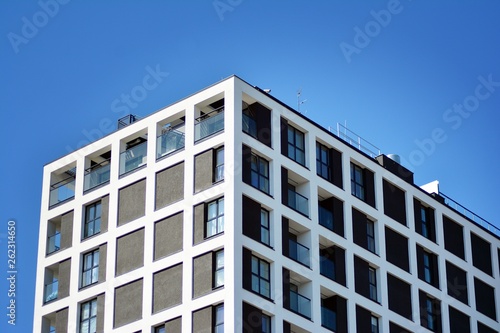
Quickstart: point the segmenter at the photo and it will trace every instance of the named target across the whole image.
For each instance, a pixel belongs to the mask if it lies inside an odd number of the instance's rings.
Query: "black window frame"
[[[378,298],[377,277],[377,269],[371,266],[369,266],[368,274],[369,290],[369,299],[370,299],[378,303]]]
[[[252,254],[251,259],[251,287],[252,291],[268,299],[272,298],[271,297],[271,276],[270,278],[271,273],[270,271],[271,267],[270,263],[263,259]],[[266,282],[268,286],[268,295],[262,292],[262,281]],[[261,268],[263,262],[267,267],[267,277],[262,275]],[[258,290],[254,290],[254,277],[258,282]],[[254,271],[254,260],[258,261],[257,262],[257,272]]]
[[[220,249],[220,250],[213,252],[213,284],[212,288],[215,289],[221,288],[225,285],[224,270],[225,265],[224,258],[224,249]],[[218,256],[221,255],[222,253],[222,265],[219,265]],[[219,278],[221,273],[222,275],[222,282],[221,284],[217,283],[218,281],[218,276]]]
[[[214,153],[213,164],[214,162],[213,171],[213,183],[216,183],[224,181],[224,169],[225,155],[224,146],[222,146],[215,149],[214,148]]]
[[[81,239],[86,239],[92,236],[99,234],[101,230],[100,227],[101,227],[102,209],[102,204],[101,200],[100,200],[85,206],[85,214],[83,232],[83,238]],[[91,225],[94,227],[92,228],[93,232],[88,234],[88,226]],[[99,230],[96,231],[96,223]],[[91,212],[93,209],[93,215]]]
[[[78,329],[79,333],[93,333],[91,330],[92,325],[92,321],[95,321],[95,326],[97,326],[97,298],[93,299],[89,300],[80,304],[79,331]],[[87,323],[88,321],[88,328],[87,332],[82,331],[82,327],[86,321]],[[87,317],[84,316],[85,310],[83,309],[87,306],[89,306],[89,316]],[[93,309],[95,309],[95,313],[93,315]]]
[[[215,333],[224,332],[224,303],[223,303],[213,306],[213,332]],[[222,318],[218,317],[219,312],[222,308]]]
[[[351,192],[351,194],[357,198],[363,201],[366,201],[366,181],[364,173],[364,169],[358,165],[352,162],[350,164]],[[358,189],[360,189],[360,193],[358,196]],[[356,177],[356,174],[358,174],[360,178]]]
[[[367,219],[366,223],[368,224],[366,225],[367,231],[367,250],[373,253],[376,253],[376,249],[375,230],[375,222],[370,220],[371,219]]]
[[[302,166],[306,166],[305,142],[305,133],[292,126],[288,124],[287,129],[287,156]],[[297,152],[301,153],[302,159],[297,158]],[[303,149],[296,143],[302,144]],[[291,156],[291,152],[293,152],[293,156]]]
[[[371,329],[371,333],[379,333],[379,318],[373,315],[372,314],[370,321],[371,321],[370,323]]]
[[[81,288],[82,288],[98,283],[99,279],[99,260],[100,254],[98,248],[87,252],[82,255],[82,260],[81,283]],[[91,255],[91,267],[87,267],[87,257]],[[90,282],[86,283],[87,279],[86,276],[88,272],[90,275]],[[94,281],[94,271],[96,270],[95,277]],[[96,258],[96,254],[97,256],[97,261]]]
[[[269,161],[266,159],[252,152],[250,158],[250,185],[255,188],[267,194],[270,194],[270,184],[269,165]],[[268,174],[263,174],[261,168],[263,164],[265,172]],[[254,179],[256,179],[257,183],[254,183]],[[262,186],[262,181],[266,186]]]
[[[330,149],[326,146],[316,141],[316,171],[317,175],[326,180],[331,181],[332,177],[331,172],[331,166],[332,162],[330,156]],[[323,160],[326,156],[326,162]],[[326,175],[323,174],[326,169]]]
[[[221,197],[206,203],[206,208],[204,228],[204,233],[205,239],[210,238],[223,233],[224,231],[224,197]],[[210,208],[214,203],[216,206],[216,214],[214,218],[210,218],[209,214]],[[215,228],[216,232],[209,235],[208,230],[209,232],[209,225],[215,221]],[[219,230],[219,219],[222,219],[222,226],[221,230]],[[222,201],[222,214],[220,211],[220,207]]]
[[[271,240],[270,219],[270,212],[267,210],[261,207],[260,214],[260,225],[261,229],[260,236],[260,242],[270,247],[271,245]],[[266,222],[267,226],[263,224],[264,220]],[[265,239],[267,235],[267,242]],[[265,215],[265,218],[263,218],[263,215]]]

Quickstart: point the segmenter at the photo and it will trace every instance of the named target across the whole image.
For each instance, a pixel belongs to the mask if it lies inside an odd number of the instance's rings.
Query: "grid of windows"
[[[266,193],[269,193],[269,162],[263,158],[255,154],[251,154],[251,185],[256,188]]]
[[[287,134],[288,142],[288,157],[300,164],[305,166],[305,141],[304,134],[292,126],[288,126]]]
[[[97,318],[97,299],[94,299],[87,302],[81,304],[80,311],[80,328],[79,333],[95,333],[97,329],[96,330]]]
[[[216,288],[220,287],[224,285],[224,250],[220,250],[216,252],[215,251],[214,260],[214,280],[213,278],[214,284],[214,288]]]
[[[101,220],[101,201],[96,202],[90,205],[86,206],[85,211],[84,236],[86,238],[96,234],[100,232]]]
[[[216,149],[215,153],[214,174],[214,182],[218,182],[224,180],[224,147],[219,147],[221,148]]]
[[[350,164],[351,184],[351,194],[360,199],[364,201],[365,199],[365,183],[364,179],[363,170],[362,168],[352,163]]]
[[[378,301],[377,292],[377,286],[376,269],[372,267],[369,267],[369,292],[370,299],[377,302]]]
[[[98,249],[91,252],[87,253],[83,256],[82,275],[82,287],[84,287],[94,283],[98,282],[99,262],[99,251]]]
[[[264,260],[254,256],[252,256],[251,268],[252,272],[252,277],[251,281],[252,285],[252,290],[257,293],[265,297],[270,298],[270,266],[268,262]]]
[[[330,168],[330,163],[331,163],[329,155],[329,149],[325,146],[317,142],[316,143],[316,163],[317,175],[318,175],[323,178],[329,180],[331,179]]]
[[[223,232],[224,230],[224,198],[221,198],[208,203],[207,208],[206,234],[206,237],[210,237]]]
[[[269,216],[269,212],[261,207],[260,219],[261,223],[261,232],[260,234],[261,238],[261,242],[269,246],[270,246],[270,233]]]
[[[221,305],[216,306],[214,310],[214,328],[213,332],[216,333],[224,333],[224,304],[219,304]]]

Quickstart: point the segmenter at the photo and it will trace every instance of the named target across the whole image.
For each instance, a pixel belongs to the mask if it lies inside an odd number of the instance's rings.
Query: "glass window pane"
[[[254,257],[252,257],[252,273],[258,274],[259,272],[259,266],[258,259]]]
[[[90,304],[88,303],[84,303],[82,306],[82,315],[81,313],[82,319],[86,319],[90,317]]]
[[[101,217],[101,203],[99,202],[97,203],[96,204],[96,210],[95,217]]]
[[[260,276],[266,278],[266,280],[269,276],[269,267],[267,263],[263,261],[261,261],[260,264]]]
[[[224,251],[218,251],[216,255],[216,267],[219,268],[224,267]]]
[[[209,203],[207,213],[208,219],[214,219],[216,216],[217,210],[217,206],[215,202],[211,202],[213,203]]]
[[[261,289],[260,287],[260,293],[265,296],[268,297],[270,297],[270,286],[269,282],[262,280],[260,282]]]
[[[218,201],[218,213],[219,215],[223,215],[224,213],[224,200],[223,198]]]

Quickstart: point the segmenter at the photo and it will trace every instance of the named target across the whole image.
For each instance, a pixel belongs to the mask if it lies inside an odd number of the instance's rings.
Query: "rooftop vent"
[[[139,117],[135,115],[131,114],[128,115],[123,117],[119,119],[118,120],[117,128],[120,129],[125,127],[139,120]]]

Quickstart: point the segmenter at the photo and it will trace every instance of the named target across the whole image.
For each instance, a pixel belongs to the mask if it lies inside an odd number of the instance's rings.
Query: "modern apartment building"
[[[433,183],[421,188],[413,183],[413,174],[387,155],[373,155],[357,142],[354,147],[345,135],[333,133],[301,115],[266,92],[232,76],[141,119],[127,118],[116,132],[44,166],[35,306],[34,332],[124,332],[166,333],[177,332],[337,332],[341,333],[468,332],[491,333],[500,331],[500,231],[451,201]]]

